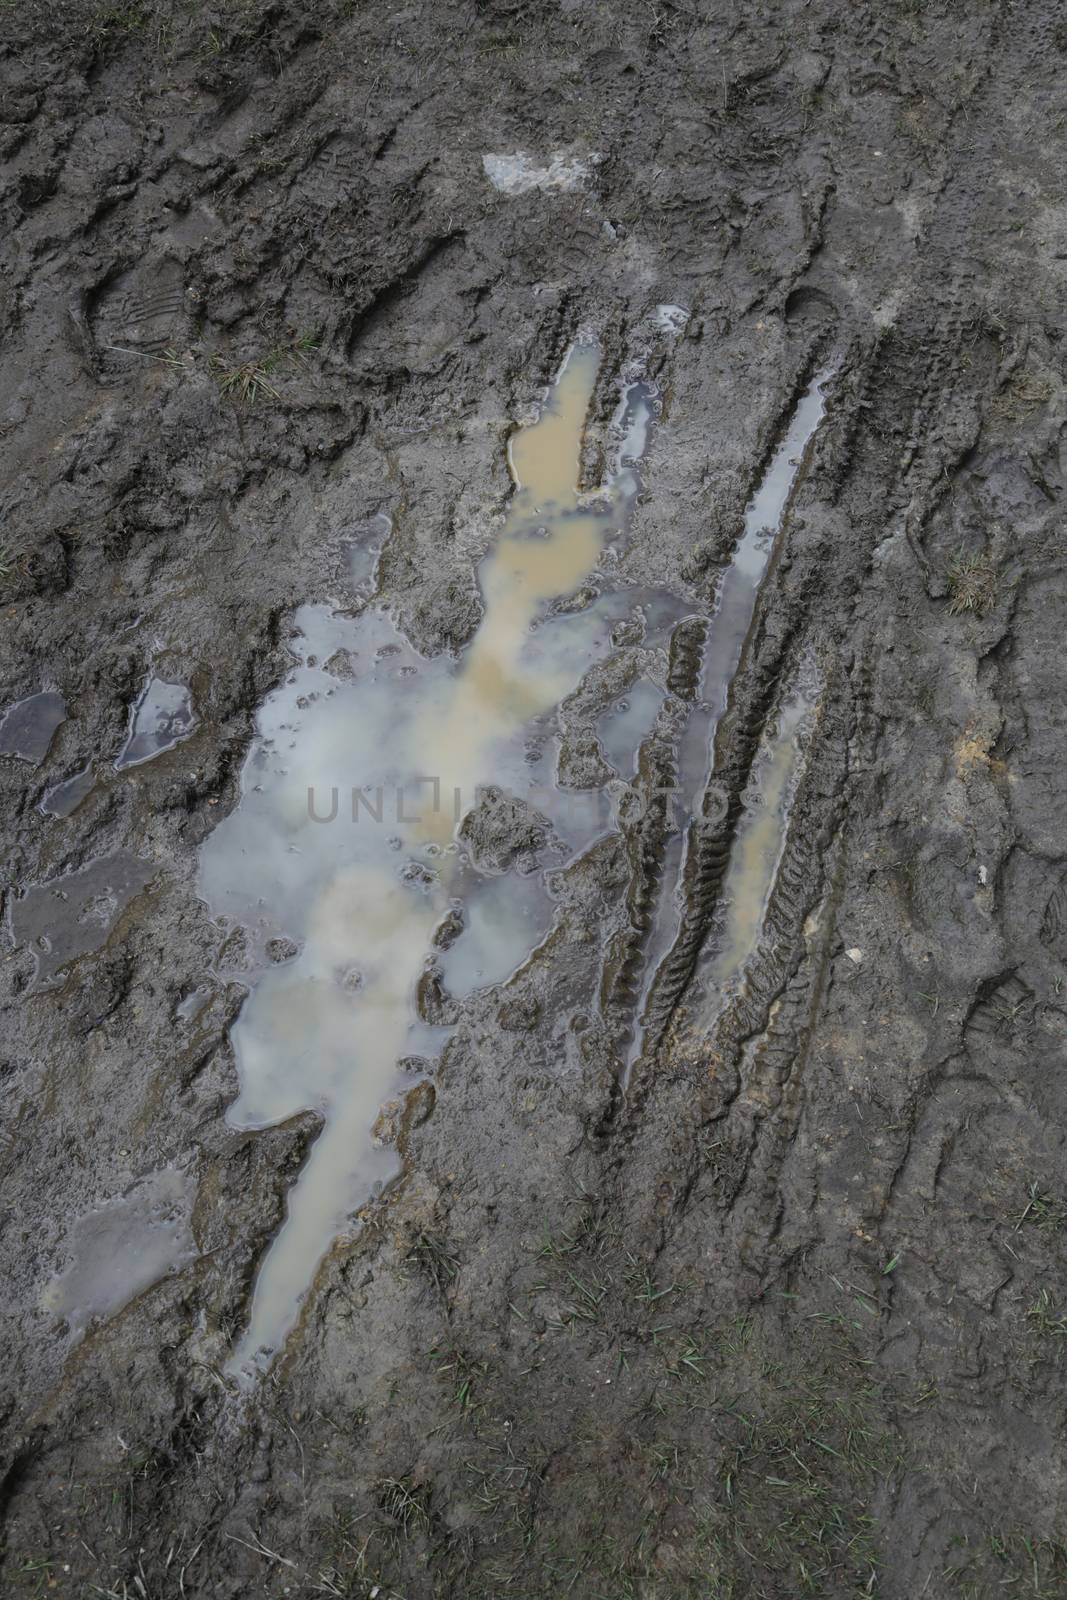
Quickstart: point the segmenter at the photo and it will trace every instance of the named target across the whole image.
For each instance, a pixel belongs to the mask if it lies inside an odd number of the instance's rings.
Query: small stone
[[[846,955],[851,962],[856,965],[860,965],[864,958],[864,952],[859,948],[853,947],[846,950]]]

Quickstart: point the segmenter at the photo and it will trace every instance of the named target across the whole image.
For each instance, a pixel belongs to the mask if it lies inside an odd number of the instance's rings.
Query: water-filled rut
[[[703,632],[698,677],[700,700],[690,709],[677,745],[673,791],[681,800],[681,829],[667,840],[643,960],[644,975],[623,1073],[624,1086],[642,1055],[655,1052],[673,1002],[679,966],[690,972],[703,936],[701,911],[693,906],[689,883],[701,877],[702,826],[709,820],[708,804],[716,774],[716,741],[744,655],[760,593],[826,405],[824,397],[833,369],[825,365],[816,372],[796,401],[745,511],[743,531],[717,587],[712,615]],[[739,865],[731,867],[730,891],[735,895],[729,938],[746,943],[744,951],[736,949],[734,965],[719,974],[723,983],[732,978],[757,940],[766,886],[757,887],[758,874],[747,883]],[[761,856],[773,855],[785,824],[784,806],[776,803],[764,823]],[[743,936],[735,930],[743,922],[747,931]],[[782,713],[787,725],[792,712]]]

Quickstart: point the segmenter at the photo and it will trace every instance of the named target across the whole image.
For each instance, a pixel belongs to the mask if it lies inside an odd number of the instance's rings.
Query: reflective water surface
[[[42,1307],[65,1320],[72,1334],[81,1335],[95,1319],[110,1317],[150,1286],[194,1257],[195,1249],[189,1221],[196,1185],[190,1177],[167,1167],[135,1183],[125,1194],[78,1218],[70,1230],[68,1245],[69,1265],[48,1284],[42,1296]]]
[[[716,734],[742,657],[761,587],[809,448],[824,413],[824,395],[832,369],[820,368],[799,398],[745,512],[744,529],[718,587],[702,665],[700,700],[688,722],[678,756],[683,819],[699,815],[703,794],[714,773]],[[660,901],[646,960],[646,978],[641,1005],[642,1012],[652,992],[658,968],[670,952],[681,929],[685,834],[679,831],[669,843],[661,884]],[[628,1052],[627,1072],[639,1056],[643,1045],[643,1028],[638,1026]]]
[[[144,763],[172,748],[191,733],[196,724],[190,694],[185,685],[172,683],[153,677],[147,682],[131,711],[129,732],[123,749],[115,763],[116,770]]]
[[[397,1062],[426,1038],[412,1004],[416,986],[429,961],[456,996],[508,976],[544,934],[552,913],[545,875],[604,826],[603,810],[565,794],[554,784],[550,761],[529,756],[551,748],[555,708],[610,646],[611,630],[633,603],[625,594],[608,594],[573,612],[551,606],[578,590],[632,510],[651,409],[648,391],[633,386],[618,420],[618,460],[606,486],[592,497],[578,492],[579,452],[600,355],[593,345],[573,347],[535,423],[512,433],[508,455],[516,487],[502,532],[479,570],[485,613],[474,640],[459,659],[419,657],[379,609],[354,618],[318,605],[298,612],[294,672],[261,709],[238,808],[212,835],[203,851],[200,889],[215,913],[249,927],[258,951],[283,934],[298,946],[295,957],[261,972],[232,1034],[242,1087],[229,1116],[237,1127],[261,1127],[314,1108],[325,1120],[291,1196],[286,1219],[260,1267],[249,1326],[231,1359],[231,1371],[245,1381],[283,1345],[324,1252],[397,1166],[396,1152],[376,1144],[372,1131],[380,1105],[400,1084]],[[442,951],[431,944],[445,918],[457,933]],[[328,668],[345,651],[345,679]]]
[[[13,755],[33,765],[39,765],[47,754],[56,731],[66,718],[66,706],[62,696],[54,692],[46,691],[28,697],[11,706],[0,720],[0,755]]]

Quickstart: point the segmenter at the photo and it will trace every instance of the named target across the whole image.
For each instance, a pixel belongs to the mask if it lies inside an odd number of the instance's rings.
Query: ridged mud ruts
[[[675,1007],[689,982],[721,891],[746,786],[768,714],[777,697],[781,674],[798,621],[798,605],[793,599],[769,614],[762,599],[800,483],[809,464],[823,409],[823,391],[831,376],[827,366],[806,380],[812,357],[800,366],[796,391],[775,432],[766,459],[757,472],[739,543],[717,587],[715,610],[704,636],[706,658],[701,664],[701,689],[711,708],[701,757],[705,777],[698,810],[687,831],[677,889],[680,906],[676,931],[644,991],[640,1014],[632,1023],[640,1030],[628,1085],[629,1097],[636,1105],[645,1091],[648,1074]],[[672,670],[676,682],[695,681],[697,661],[685,632],[672,645]],[[661,894],[658,909],[659,918],[672,918],[675,907]],[[822,337],[817,331],[809,350],[819,350]]]
[[[716,1228],[723,1233],[723,1248],[737,1252],[748,1270],[762,1277],[782,1210],[779,1174],[803,1104],[805,1058],[822,995],[833,928],[836,862],[848,784],[847,682],[832,669],[811,724],[779,864],[767,903],[757,947],[745,970],[745,982],[708,1029],[695,1025],[681,1006],[672,1021],[649,1091],[662,1092],[675,1078],[684,1080],[691,1109],[690,1151],[687,1159],[676,1152],[664,1166],[660,1187],[675,1194],[676,1209],[698,1205],[710,1185],[716,1196]]]
[[[624,1027],[640,991],[644,949],[655,911],[666,846],[674,813],[672,795],[678,784],[678,745],[689,708],[680,696],[673,696],[664,703],[654,727],[640,749],[637,773],[632,785],[634,797],[633,807],[621,806],[619,820],[629,869],[625,900],[628,922],[611,940],[605,953],[600,999],[602,1009],[616,1028]]]
[[[641,1021],[643,1034],[640,1056],[631,1081],[631,1098],[640,1101],[675,1008],[690,980],[713,916],[730,862],[732,844],[742,811],[742,792],[749,779],[767,718],[777,698],[781,663],[788,650],[784,639],[769,659],[754,664],[749,674],[734,683],[734,695],[716,734],[713,776],[704,791],[701,815],[693,820],[688,830],[680,884],[683,904],[677,937],[652,982]]]
[[[694,699],[700,686],[700,675],[709,624],[705,618],[691,617],[680,622],[672,632],[669,651],[667,685],[671,693],[688,702]]]
[[[872,408],[872,374],[881,342],[888,335],[884,329],[862,329],[850,338],[840,358],[835,386],[833,410],[826,418],[815,443],[820,490],[829,504],[836,504],[854,465],[854,452],[863,433],[867,414]]]
[[[769,1015],[798,964],[803,948],[803,928],[824,891],[822,861],[841,823],[849,773],[848,708],[839,697],[848,690],[843,674],[835,671],[819,697],[808,726],[802,764],[785,823],[784,840],[756,944],[744,972],[744,981],[723,1010],[713,1030],[714,1046],[725,1055],[733,1054],[767,1027]],[[675,1023],[679,1030],[686,1025],[680,1014]]]

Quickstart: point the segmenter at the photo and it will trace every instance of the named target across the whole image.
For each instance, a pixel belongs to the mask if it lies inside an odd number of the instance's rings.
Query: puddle
[[[211,997],[211,991],[205,987],[197,987],[181,998],[175,1007],[174,1013],[176,1018],[186,1023],[194,1022],[207,1005]]]
[[[572,191],[583,188],[589,180],[593,168],[603,157],[593,152],[585,159],[556,152],[545,164],[520,151],[510,154],[485,154],[482,159],[485,174],[495,189],[510,195],[519,195],[536,190]]]
[[[723,890],[724,919],[713,939],[713,951],[702,986],[711,991],[716,1015],[742,975],[746,963],[756,947],[781,854],[794,789],[802,758],[802,737],[815,702],[814,686],[800,689],[784,703],[773,734],[757,757],[750,783],[743,798],[744,811],[738,827]]]
[[[232,1033],[241,1083],[229,1120],[241,1128],[265,1127],[307,1108],[320,1111],[325,1122],[290,1197],[287,1215],[259,1270],[248,1329],[233,1352],[228,1370],[245,1383],[283,1346],[321,1259],[373,1192],[398,1171],[398,1156],[371,1135],[382,1102],[405,1086],[397,1062],[425,1050],[434,1016],[415,1017],[414,992],[428,967],[455,996],[507,977],[547,932],[553,907],[545,876],[605,828],[604,795],[568,795],[555,787],[548,755],[556,734],[555,710],[591,666],[611,652],[611,631],[634,611],[632,591],[601,595],[582,608],[552,607],[580,589],[630,514],[639,484],[634,461],[644,445],[652,409],[648,391],[635,384],[617,418],[618,463],[603,491],[586,497],[576,492],[582,431],[600,359],[594,346],[576,345],[535,422],[512,433],[508,458],[516,485],[503,530],[479,572],[485,610],[480,629],[460,660],[417,656],[381,609],[353,618],[313,605],[297,613],[296,668],[261,708],[238,807],[206,841],[199,889],[215,915],[248,927],[260,973]],[[293,960],[267,967],[267,945],[282,937],[299,947]]]
[[[660,331],[669,335],[677,335],[683,332],[690,319],[690,312],[684,308],[675,304],[664,303],[656,307],[654,318],[657,327]]]
[[[825,388],[831,374],[827,368],[818,373],[797,403],[785,434],[775,450],[757,490],[746,509],[743,533],[721,583],[709,632],[703,678],[703,698],[711,704],[713,715],[706,746],[709,753],[719,721],[726,706],[730,685],[740,663],[743,645],[754,614],[758,593],[808,447],[823,416]],[[696,800],[711,774],[710,763],[705,760],[699,773],[689,774],[699,782]]]
[[[196,724],[189,692],[185,685],[170,683],[152,676],[148,681],[131,711],[129,730],[126,743],[115,763],[116,770],[142,764],[177,745],[191,733]]]
[[[41,1308],[66,1321],[72,1335],[79,1338],[94,1321],[113,1316],[146,1289],[192,1260],[196,1253],[189,1220],[195,1195],[193,1179],[173,1169],[164,1169],[136,1183],[128,1193],[80,1217],[73,1226],[69,1243],[70,1265],[47,1285],[41,1298]]]
[[[386,512],[379,512],[358,527],[346,540],[347,560],[350,581],[353,589],[358,593],[369,594],[373,592],[378,558],[392,531],[392,520]]]
[[[623,778],[633,777],[640,747],[652,728],[664,699],[663,690],[646,680],[638,680],[622,700],[602,714],[596,727],[600,744],[608,761]]]
[[[37,962],[36,985],[41,986],[51,981],[69,961],[102,948],[122,912],[146,886],[157,870],[153,864],[121,851],[67,875],[30,887],[22,897],[12,902],[11,921],[14,940],[31,946]]]
[[[699,816],[704,793],[714,771],[714,742],[755,611],[759,591],[809,447],[824,414],[824,392],[833,370],[828,366],[819,371],[801,395],[745,513],[743,532],[720,583],[706,641],[701,674],[701,703],[694,708],[680,745],[678,768],[682,819]],[[669,955],[682,928],[684,905],[685,848],[682,834],[674,834],[668,844],[653,935],[646,960],[646,977],[637,1014],[642,1018],[626,1055],[624,1084],[641,1052],[648,1005],[662,961]]]
[[[520,966],[544,935],[550,923],[552,903],[539,872],[523,877],[514,873],[478,885],[465,910],[465,927],[462,935],[439,960],[445,990],[459,1000],[478,990],[504,981]]]
[[[30,696],[10,707],[0,722],[0,754],[11,755],[38,766],[46,758],[56,730],[66,719],[66,705],[61,695],[45,691]]]
[[[62,819],[69,817],[86,798],[95,786],[95,779],[91,764],[70,778],[46,790],[39,807],[41,813]]]

